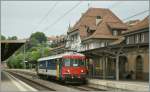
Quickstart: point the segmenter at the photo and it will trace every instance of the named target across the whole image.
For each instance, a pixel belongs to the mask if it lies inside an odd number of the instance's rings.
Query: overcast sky
[[[72,27],[78,20],[81,16],[81,14],[85,12],[88,8],[88,7],[105,8],[109,8],[122,20],[135,14],[149,9],[149,1],[80,1],[54,1],[2,1],[1,10],[1,25],[2,29],[1,33],[6,36],[16,36],[20,39],[27,38],[34,32],[39,31],[45,32],[46,36],[57,35],[65,34],[67,30],[69,23],[70,23]],[[148,15],[149,13],[147,12],[143,14],[132,18],[129,20],[136,19],[142,19]],[[56,22],[57,19],[70,9],[76,5],[78,6],[75,8],[66,15]],[[89,7],[88,5],[89,2]],[[48,14],[47,16],[45,15]]]

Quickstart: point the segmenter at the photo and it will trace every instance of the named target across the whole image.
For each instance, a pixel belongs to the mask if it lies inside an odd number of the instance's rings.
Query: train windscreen
[[[76,67],[80,66],[84,66],[84,60],[76,59],[65,59],[64,62],[64,66],[68,67],[71,66]]]

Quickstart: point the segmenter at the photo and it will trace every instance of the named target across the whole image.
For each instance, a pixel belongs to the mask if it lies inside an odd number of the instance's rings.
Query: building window
[[[100,47],[104,47],[105,45],[104,41],[103,43],[102,41],[100,44]]]
[[[105,46],[108,46],[108,41],[105,41]]]
[[[144,33],[142,33],[141,36],[141,42],[144,42]]]
[[[103,18],[100,16],[95,17],[98,19],[99,19]]]
[[[129,43],[130,37],[127,37],[126,42],[128,45]]]
[[[118,35],[118,31],[117,30],[113,30],[113,36],[117,36]]]
[[[135,43],[138,43],[139,41],[139,35],[137,35],[139,34],[135,35]]]

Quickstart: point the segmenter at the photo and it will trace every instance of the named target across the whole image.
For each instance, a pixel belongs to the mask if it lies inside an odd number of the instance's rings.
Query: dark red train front
[[[64,58],[62,65],[62,74],[61,72],[62,76],[62,79],[67,82],[84,82],[86,81],[86,77],[87,71],[85,64],[85,56],[81,54],[70,54],[72,55],[67,55],[63,56],[63,60]]]

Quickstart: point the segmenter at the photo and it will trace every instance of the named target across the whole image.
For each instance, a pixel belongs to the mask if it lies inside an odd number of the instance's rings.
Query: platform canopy
[[[2,40],[1,42],[0,40],[1,44],[1,61],[3,61],[7,59],[17,50],[24,44],[26,43],[26,40]]]

